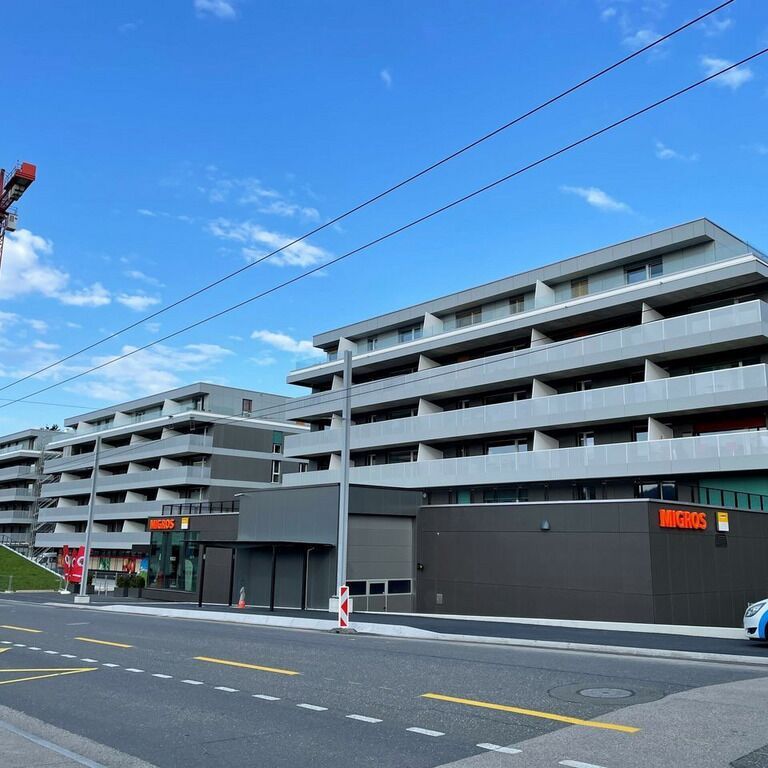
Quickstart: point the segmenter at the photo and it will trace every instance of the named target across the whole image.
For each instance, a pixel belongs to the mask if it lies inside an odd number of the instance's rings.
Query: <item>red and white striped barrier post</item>
[[[338,616],[338,629],[345,629],[349,628],[349,587],[345,585],[339,587]]]

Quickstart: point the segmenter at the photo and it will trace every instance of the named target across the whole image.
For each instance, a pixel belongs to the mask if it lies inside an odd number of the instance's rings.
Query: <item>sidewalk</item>
[[[94,768],[154,768],[153,766],[138,759],[64,730],[55,727],[6,707],[0,705],[0,763],[3,768]]]

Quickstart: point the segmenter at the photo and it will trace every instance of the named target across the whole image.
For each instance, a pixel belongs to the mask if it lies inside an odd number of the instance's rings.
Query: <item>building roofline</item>
[[[603,265],[632,260],[643,255],[651,256],[704,242],[713,242],[719,239],[736,241],[750,251],[751,247],[745,240],[734,235],[711,220],[703,217],[632,238],[481,284],[319,333],[313,337],[313,344],[318,347],[329,346],[343,336],[357,336],[417,321],[426,312],[441,311],[488,300],[532,288],[538,280],[561,281]]]

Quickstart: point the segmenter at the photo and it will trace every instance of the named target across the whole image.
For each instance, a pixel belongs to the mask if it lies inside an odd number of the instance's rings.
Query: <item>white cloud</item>
[[[52,298],[67,286],[70,277],[67,273],[45,262],[46,258],[53,254],[53,246],[51,242],[25,229],[21,229],[14,233],[9,233],[6,237],[2,270],[0,274],[0,298],[15,298],[27,294],[39,293]]]
[[[298,340],[287,334],[280,332],[275,332],[267,330],[254,330],[251,335],[251,339],[257,339],[274,348],[280,351],[311,356],[323,357],[326,354],[322,351],[314,347],[311,341],[307,340]]]
[[[30,325],[31,328],[39,333],[45,333],[48,329],[48,325],[46,321],[30,318],[26,318],[25,322]]]
[[[161,345],[137,352],[129,357],[115,362],[65,387],[70,391],[108,402],[118,402],[177,387],[192,380],[197,380],[208,372],[219,373],[221,361],[234,353],[230,349],[214,344],[191,344],[181,347]],[[80,370],[104,363],[137,348],[125,345],[117,355],[92,357]],[[69,375],[78,370],[70,368],[62,373],[59,368],[59,376]],[[207,373],[206,380],[211,380],[211,374]]]
[[[102,284],[98,282],[88,287],[77,290],[57,293],[56,297],[61,303],[69,306],[90,307],[100,307],[111,303],[111,294]]]
[[[573,194],[583,199],[590,205],[604,211],[629,213],[632,209],[625,203],[618,201],[610,196],[602,190],[596,187],[584,187],[562,186],[561,191],[569,194]]]
[[[157,215],[158,214],[153,211],[148,209],[140,208],[141,209],[137,209],[137,213],[140,215],[148,217],[156,217]]]
[[[198,16],[206,16],[210,15],[223,19],[232,19],[236,17],[236,13],[234,5],[231,0],[194,0],[194,8]]]
[[[154,334],[158,333],[161,327],[161,323],[156,321],[149,321],[144,324],[144,328],[150,333]]]
[[[142,272],[138,270],[128,270],[123,273],[127,277],[157,287],[164,287],[164,284],[158,279]]]
[[[601,20],[605,21],[616,16],[617,12],[616,8],[612,7],[606,7],[601,13]]]
[[[756,143],[745,147],[745,148],[756,153],[761,156],[765,156],[768,155],[768,145],[761,143]]]
[[[122,34],[129,34],[138,30],[143,23],[143,20],[137,20],[135,21],[128,22],[118,25],[118,31]]]
[[[313,207],[302,206],[281,200],[275,200],[264,206],[256,208],[258,212],[266,214],[276,215],[284,217],[293,217],[300,216],[308,220],[314,221],[318,221],[320,217],[319,211]]]
[[[393,82],[392,75],[388,69],[385,68],[380,71],[379,75],[382,82],[387,89],[391,89]]]
[[[242,252],[246,259],[253,261],[262,258],[267,254],[292,242],[295,238],[276,232],[268,230],[252,222],[234,223],[226,219],[217,219],[209,224],[208,230],[217,237],[238,242],[243,244]],[[280,253],[267,259],[271,263],[280,266],[292,266],[307,267],[326,262],[331,256],[324,248],[302,241],[290,246]]]
[[[263,367],[271,366],[277,362],[276,358],[268,353],[266,353],[260,356],[249,358],[251,362],[258,366]]]
[[[716,16],[711,16],[702,22],[702,28],[706,36],[711,37],[718,36],[734,26],[734,20],[730,17],[725,17],[719,18]]]
[[[45,342],[40,340],[36,340],[32,345],[34,349],[42,350],[47,351],[51,351],[56,350],[60,348],[59,344]]]
[[[623,44],[629,48],[634,49],[642,48],[658,40],[662,36],[650,28],[641,28],[628,35],[623,38]]]
[[[657,141],[655,145],[655,153],[657,158],[661,160],[676,160],[690,162],[696,162],[699,158],[698,154],[686,155],[678,152],[659,141]]]
[[[135,311],[144,311],[150,307],[154,306],[160,303],[160,298],[148,296],[143,294],[127,294],[123,293],[116,296],[115,300],[119,303]]]
[[[754,74],[751,68],[747,66],[742,66],[730,70],[715,78],[712,82],[722,87],[727,87],[732,90],[736,90],[754,78]],[[713,75],[719,71],[733,64],[730,60],[707,56],[702,56],[700,62],[707,76]]]

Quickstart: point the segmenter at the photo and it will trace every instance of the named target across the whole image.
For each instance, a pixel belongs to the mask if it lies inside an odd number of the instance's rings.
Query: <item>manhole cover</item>
[[[620,699],[630,697],[634,695],[633,691],[627,689],[617,688],[589,688],[578,691],[580,695],[588,698],[603,699]]]

